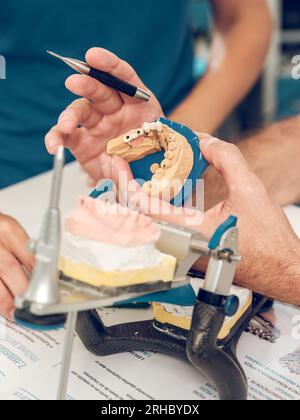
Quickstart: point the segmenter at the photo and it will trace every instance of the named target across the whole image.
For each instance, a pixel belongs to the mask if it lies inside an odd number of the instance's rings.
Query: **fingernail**
[[[105,153],[103,153],[100,157],[100,164],[102,168],[103,173],[106,178],[109,178],[111,170],[110,171],[111,165],[111,157],[110,157]]]
[[[205,148],[215,143],[219,142],[219,139],[218,139],[214,137],[211,136],[206,138],[200,139],[200,146],[204,148]]]
[[[201,132],[199,133],[200,139],[205,139],[210,138],[213,136],[207,133],[203,133]]]
[[[52,138],[51,138],[47,140],[47,144],[48,150],[49,148],[52,152],[53,150],[53,148],[54,150],[57,144],[56,140]]]
[[[59,120],[65,120],[70,118],[70,115],[73,115],[73,110],[71,109],[67,109],[63,111],[60,115]]]

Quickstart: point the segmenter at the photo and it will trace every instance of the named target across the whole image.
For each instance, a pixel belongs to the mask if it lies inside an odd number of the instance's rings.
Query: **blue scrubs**
[[[58,115],[75,97],[64,88],[64,81],[71,72],[66,67],[47,55],[45,51],[49,49],[67,56],[83,59],[85,51],[92,46],[100,46],[115,52],[134,66],[146,84],[155,92],[167,113],[173,109],[188,93],[194,85],[193,70],[193,45],[189,16],[190,0],[165,0],[161,1],[149,0],[42,0],[12,0],[1,3],[0,20],[0,54],[6,58],[7,66],[7,79],[0,82],[0,189],[50,169],[53,161],[44,149],[44,137],[50,127],[56,123]]]

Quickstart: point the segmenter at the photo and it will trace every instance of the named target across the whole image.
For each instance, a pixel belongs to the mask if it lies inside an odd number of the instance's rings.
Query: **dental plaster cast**
[[[189,307],[185,307],[172,304],[157,303],[153,303],[153,310],[154,318],[158,327],[163,330],[167,330],[171,328],[173,332],[177,333],[178,335],[182,335],[191,328],[194,306]],[[234,285],[231,292],[235,295],[238,296],[240,304],[237,313],[232,317],[226,317],[224,324],[219,334],[218,338],[221,340],[228,336],[229,336],[231,330],[238,321],[250,307],[252,302],[252,292]],[[204,287],[204,281],[198,279],[192,282],[196,295],[198,294],[200,287]]]
[[[62,245],[60,267],[63,275],[74,280],[84,282],[96,287],[105,286],[121,287],[158,281],[159,280],[168,282],[173,280],[176,266],[176,258],[163,254],[157,250],[155,245],[160,236],[160,229],[150,218],[117,204],[110,204],[101,200],[96,200],[86,197],[80,197],[76,208],[67,219],[65,225],[65,231]]]
[[[133,130],[109,142],[107,148],[107,154],[121,157],[129,163],[142,159],[146,156],[164,150],[164,158],[162,162],[153,164],[150,169],[152,174],[152,179],[143,185],[143,190],[153,197],[166,198],[170,200],[177,196],[183,187],[191,172],[194,164],[194,156],[192,148],[187,139],[182,135],[159,121],[152,123],[145,123],[141,128]]]

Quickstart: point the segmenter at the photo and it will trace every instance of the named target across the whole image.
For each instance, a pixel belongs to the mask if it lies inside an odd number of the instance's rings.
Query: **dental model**
[[[164,198],[170,201],[176,197],[181,191],[193,168],[194,162],[194,155],[193,150],[187,139],[181,134],[159,120],[153,123],[146,123],[140,128],[129,132],[109,142],[107,148],[107,154],[124,158],[129,163],[134,162],[142,159],[149,155],[159,152],[164,151],[164,158],[161,163],[156,163],[152,164],[150,170],[152,174],[152,178],[143,185],[143,190],[154,197]]]
[[[171,328],[172,331],[180,335],[184,335],[184,332],[189,331],[191,327],[194,306],[186,307],[170,304],[156,303],[152,303],[154,319],[158,328],[163,330]],[[252,299],[252,292],[234,285],[231,292],[238,297],[240,302],[239,309],[234,317],[226,317],[224,324],[217,339],[222,340],[230,335],[231,330],[238,321],[246,312],[251,307]],[[203,287],[204,283],[205,282],[199,279],[191,282],[197,296],[200,287]]]
[[[61,252],[60,269],[64,276],[96,287],[105,286],[122,287],[150,282],[164,281],[168,282],[173,280],[176,266],[176,258],[161,253],[156,249],[155,244],[160,236],[160,231],[157,225],[148,217],[116,204],[108,204],[107,202],[86,197],[80,197],[76,208],[67,219],[65,225],[65,232]]]

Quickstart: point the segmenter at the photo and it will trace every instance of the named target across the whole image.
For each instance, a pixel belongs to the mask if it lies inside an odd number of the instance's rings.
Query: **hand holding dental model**
[[[264,295],[293,304],[300,305],[300,242],[293,231],[285,215],[278,205],[270,199],[263,185],[251,171],[247,163],[236,146],[221,141],[211,137],[201,135],[201,151],[208,162],[218,171],[225,181],[228,192],[228,199],[203,214],[196,210],[183,209],[179,216],[176,208],[162,201],[155,205],[155,213],[149,214],[154,205],[149,205],[149,195],[142,190],[137,184],[132,188],[133,181],[128,164],[119,157],[111,157],[104,154],[101,159],[105,177],[113,179],[116,184],[120,189],[119,176],[120,172],[127,172],[128,179],[132,179],[130,191],[119,191],[119,199],[126,197],[130,206],[135,205],[139,210],[159,220],[193,229],[200,232],[210,238],[218,226],[222,223],[232,214],[239,217],[240,247],[243,260],[237,272],[236,283]],[[203,270],[203,265],[196,267]]]

